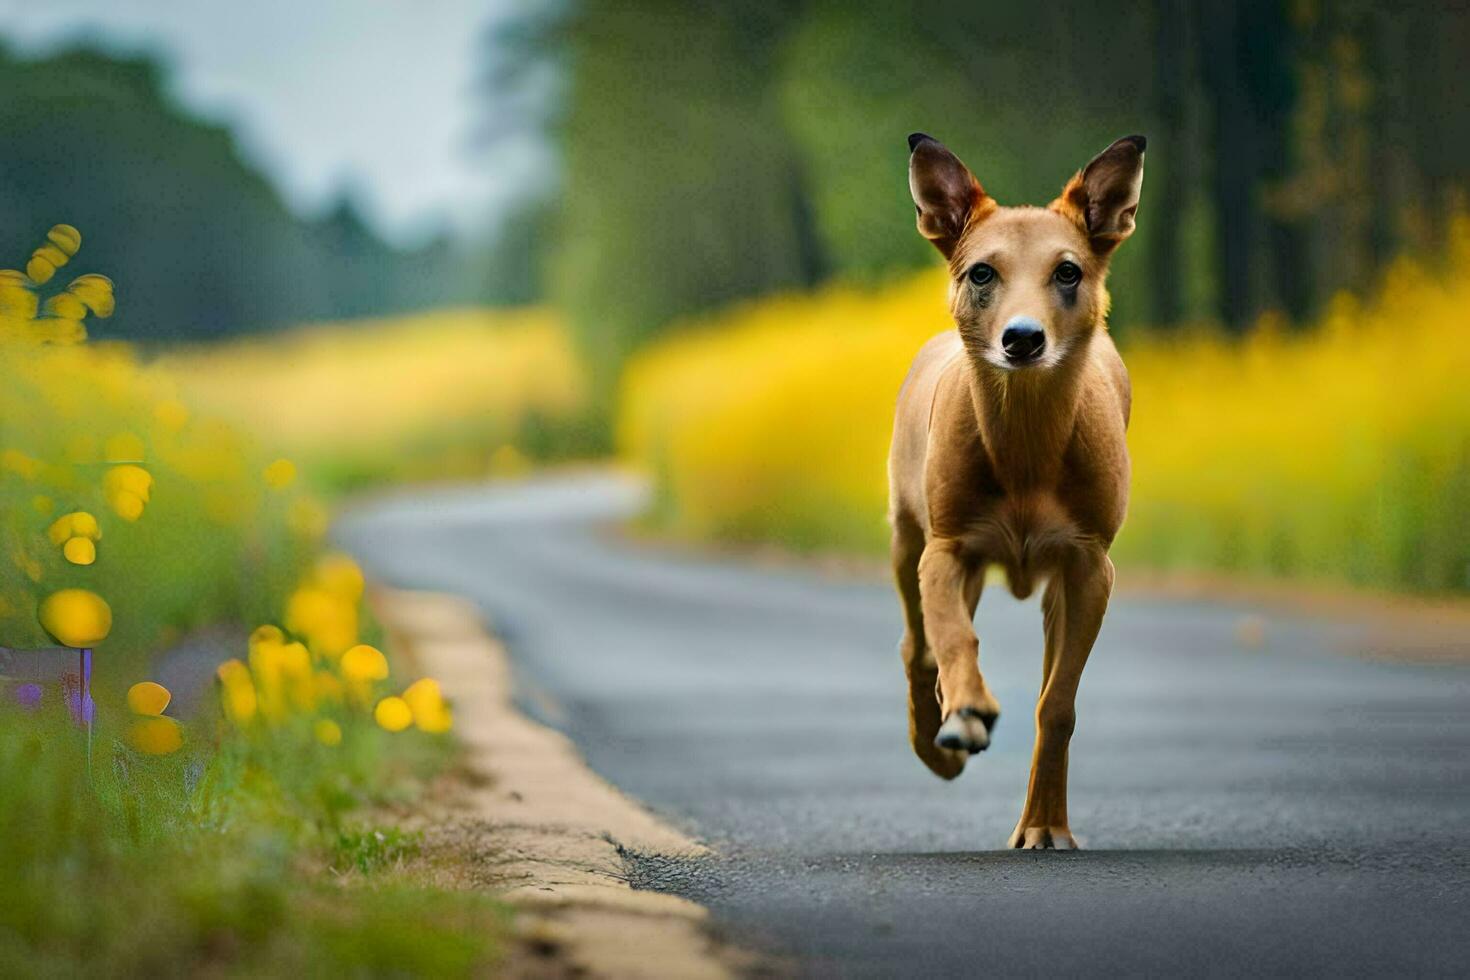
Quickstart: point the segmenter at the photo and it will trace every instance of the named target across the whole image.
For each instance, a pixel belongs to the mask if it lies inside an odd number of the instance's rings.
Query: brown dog
[[[1111,253],[1133,231],[1142,178],[1145,141],[1140,135],[1119,139],[1088,164],[1047,208],[999,206],[958,158],[929,136],[911,135],[910,182],[920,232],[948,259],[950,308],[957,328],[929,341],[919,353],[899,394],[889,466],[893,564],[907,623],[901,651],[910,687],[910,737],[915,752],[937,775],[950,780],[962,772],[967,756],[985,749],[999,709],[980,672],[973,619],[988,566],[1003,568],[1014,596],[1024,598],[1045,578],[1043,680],[1036,711],[1037,733],[1027,801],[1009,844],[1019,848],[1075,847],[1067,814],[1067,759],[1080,677],[1105,613],[1115,573],[1107,552],[1124,518],[1130,477],[1125,435],[1130,409],[1129,377],[1106,329],[1106,276]]]

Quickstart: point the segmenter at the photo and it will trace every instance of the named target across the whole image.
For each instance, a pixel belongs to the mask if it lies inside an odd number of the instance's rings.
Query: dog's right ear
[[[909,165],[909,183],[917,214],[917,227],[921,234],[932,242],[947,259],[951,256],[971,216],[985,208],[994,206],[975,177],[955,155],[935,139],[923,133],[913,133],[908,138],[911,153]]]

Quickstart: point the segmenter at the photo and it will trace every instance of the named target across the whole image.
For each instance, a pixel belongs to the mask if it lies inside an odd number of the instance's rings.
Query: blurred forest
[[[0,46],[0,216],[0,248],[8,255],[26,255],[36,237],[60,220],[85,229],[88,261],[124,285],[118,316],[103,327],[103,335],[145,339],[202,339],[314,320],[396,311],[488,297],[482,259],[463,258],[445,241],[412,251],[395,251],[367,228],[349,201],[313,221],[291,214],[269,182],[241,160],[229,131],[190,116],[166,94],[166,71],[156,62],[80,49],[41,59],[19,59]]]
[[[485,114],[492,132],[536,130],[556,147],[560,169],[501,220],[488,246],[436,241],[410,252],[391,248],[369,230],[350,201],[311,219],[291,214],[266,178],[242,160],[227,129],[192,118],[169,97],[164,66],[83,49],[27,60],[0,49],[1,247],[16,255],[58,219],[86,229],[89,258],[126,285],[127,300],[107,333],[138,338],[204,338],[310,320],[380,314],[462,302],[523,303],[548,299],[568,313],[605,395],[627,355],[675,322],[740,300],[829,280],[882,281],[935,260],[913,228],[905,176],[907,132],[926,130],[952,146],[1003,203],[1045,203],[1094,152],[1122,133],[1146,132],[1151,147],[1138,236],[1115,261],[1115,330],[1205,321],[1244,331],[1268,310],[1308,319],[1339,289],[1368,290],[1387,260],[1404,251],[1434,259],[1470,176],[1470,97],[1457,78],[1470,41],[1470,5],[1419,0],[1266,0],[1025,5],[815,0],[524,0],[516,16],[500,19],[482,44]]]
[[[1458,81],[1470,42],[1470,6],[1461,3],[1282,0],[1160,0],[1131,4],[1060,0],[1044,6],[942,2],[586,0],[534,4],[498,32],[497,51],[519,50],[516,67],[553,66],[565,76],[563,96],[546,125],[564,160],[561,181],[543,215],[551,241],[546,278],[551,296],[568,310],[606,386],[627,354],[673,321],[736,300],[836,277],[871,281],[935,261],[914,230],[906,182],[906,133],[926,130],[951,145],[1002,203],[1046,203],[1088,158],[1122,133],[1147,133],[1150,153],[1138,234],[1115,262],[1115,328],[1206,321],[1243,331],[1269,310],[1304,319],[1340,289],[1367,290],[1388,258],[1405,251],[1434,258],[1470,173],[1470,96]],[[517,71],[503,71],[491,99],[516,90]]]

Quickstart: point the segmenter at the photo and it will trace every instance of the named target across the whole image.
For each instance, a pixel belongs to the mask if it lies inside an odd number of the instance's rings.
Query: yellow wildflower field
[[[537,453],[550,430],[573,423],[586,408],[586,387],[581,366],[559,317],[543,309],[449,309],[382,319],[305,326],[289,332],[168,354],[156,364],[178,380],[190,402],[246,428],[335,485],[456,475],[470,476],[517,468],[526,452]]]
[[[1340,296],[1318,321],[1296,329],[1269,317],[1242,342],[1203,329],[1162,332],[1128,331],[1121,344],[1135,387],[1130,445],[1135,472],[1129,518],[1114,549],[1120,562],[1167,568],[1217,569],[1428,591],[1465,591],[1470,582],[1470,323],[1470,222],[1459,223],[1444,269],[1432,270],[1401,260],[1366,301]],[[683,535],[878,552],[886,545],[884,464],[896,391],[918,346],[948,324],[943,273],[937,269],[875,290],[842,286],[752,303],[705,319],[634,357],[622,385],[617,430],[620,453],[655,476],[663,522]]]

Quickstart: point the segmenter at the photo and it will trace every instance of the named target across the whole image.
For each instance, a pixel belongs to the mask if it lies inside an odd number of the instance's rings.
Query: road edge
[[[708,854],[706,847],[666,824],[590,770],[568,737],[519,713],[513,702],[513,676],[506,649],[486,628],[474,604],[451,594],[372,588],[369,602],[395,650],[442,685],[454,705],[456,735],[464,748],[470,777],[456,792],[455,815],[471,820],[486,833],[477,850],[493,849],[491,881],[498,895],[517,909],[517,933],[532,951],[555,957],[574,975],[611,978],[680,977],[720,980],[742,973],[752,958],[712,939],[705,907],[673,895],[631,888],[624,851],[683,860]],[[509,973],[545,975],[545,968],[518,969],[513,961]]]

